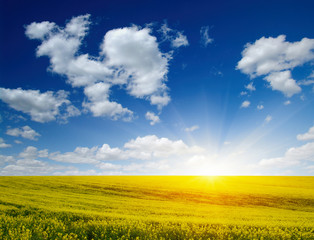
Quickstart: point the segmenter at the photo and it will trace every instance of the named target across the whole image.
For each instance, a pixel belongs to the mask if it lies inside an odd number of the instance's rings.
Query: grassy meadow
[[[314,239],[314,177],[204,177],[182,176],[119,176],[105,177],[77,176],[73,177],[0,177],[0,239],[137,239]]]

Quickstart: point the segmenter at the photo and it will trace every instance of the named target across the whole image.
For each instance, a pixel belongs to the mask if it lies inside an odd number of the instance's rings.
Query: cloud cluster
[[[299,147],[295,147],[289,148],[286,152],[283,157],[274,158],[268,159],[262,159],[259,163],[260,166],[267,167],[287,167],[291,166],[298,165],[303,161],[314,161],[314,142],[313,142],[305,144]]]
[[[50,175],[57,171],[69,169],[69,167],[54,164],[50,164],[45,161],[39,160],[36,158],[44,158],[48,156],[48,150],[44,150],[38,151],[36,147],[29,146],[15,158],[16,157],[10,156],[6,156],[0,155],[0,163],[7,165],[0,169],[0,175],[4,176],[13,175],[21,176],[32,175]]]
[[[272,167],[279,167],[283,168],[287,167],[307,164],[308,161],[314,161],[314,142],[309,142],[305,144],[298,147],[292,147],[288,149],[285,153],[283,157],[272,158],[268,159],[263,159],[257,164],[260,165],[258,166],[271,168]],[[297,139],[300,140],[305,141],[314,140],[314,127],[311,127],[306,133],[297,135]]]
[[[27,139],[33,140],[37,140],[37,138],[35,138],[40,136],[41,135],[34,130],[28,126],[25,126],[21,128],[15,128],[11,129],[11,128],[6,131],[6,134],[12,136],[18,137],[20,136]]]
[[[13,146],[10,144],[5,143],[4,139],[2,138],[0,138],[0,148],[7,148]]]
[[[81,172],[74,167],[69,168],[64,166],[64,164],[90,164],[106,174],[114,173],[117,174],[141,172],[154,172],[170,168],[169,167],[168,161],[189,158],[195,155],[203,154],[205,150],[197,146],[189,146],[181,140],[173,141],[167,138],[160,138],[154,135],[150,135],[142,137],[138,137],[125,143],[122,148],[111,148],[108,144],[104,144],[100,147],[96,146],[91,148],[85,147],[78,147],[72,152],[64,152],[66,153],[55,152],[49,153],[47,149],[39,150],[35,147],[29,146],[16,157],[0,155],[0,161],[1,165],[6,164],[0,171],[0,175],[39,175],[56,174],[61,175],[67,173],[69,174]],[[51,164],[44,160],[37,160],[41,158],[46,158],[58,162],[63,165]],[[99,173],[93,170],[93,175]],[[120,161],[124,161],[124,164],[119,164]],[[61,170],[69,171],[62,173]]]
[[[16,89],[12,89],[0,88],[0,98],[3,102],[7,103],[10,107],[16,110],[24,113],[30,115],[32,120],[38,122],[42,123],[51,121],[58,120],[62,122],[66,122],[69,117],[80,115],[80,111],[74,106],[71,103],[68,99],[68,92],[61,90],[55,93],[51,91],[49,91],[42,93],[38,90],[24,90],[20,88]]]
[[[169,62],[171,58],[171,53],[162,53],[159,49],[159,45],[156,37],[152,35],[152,29],[148,26],[142,28],[138,26],[134,25],[130,27],[119,28],[108,31],[105,35],[103,41],[100,45],[100,50],[99,55],[95,57],[88,54],[80,54],[79,50],[84,38],[88,32],[90,23],[90,14],[85,14],[77,17],[73,17],[64,27],[57,26],[55,23],[46,21],[39,23],[34,22],[27,26],[25,32],[29,39],[36,39],[42,41],[37,50],[37,56],[47,56],[50,60],[50,65],[49,70],[66,77],[68,82],[74,87],[83,87],[87,100],[83,102],[83,107],[89,111],[95,116],[105,116],[114,119],[122,118],[128,120],[132,118],[133,112],[119,103],[110,100],[111,87],[117,85],[124,87],[131,96],[148,100],[160,109],[168,104],[170,100],[168,93],[168,88],[166,85]],[[172,39],[172,46],[177,47],[188,45],[187,39],[182,33],[169,29],[177,35]]]
[[[132,160],[152,160],[162,158],[168,158],[172,156],[181,156],[187,154],[201,153],[204,150],[200,147],[194,146],[191,147],[185,144],[182,140],[174,141],[170,140],[167,138],[159,138],[154,135],[150,135],[142,137],[138,137],[124,144],[123,148],[111,148],[108,144],[104,144],[100,147],[94,147],[90,148],[84,147],[78,147],[72,152],[62,153],[56,152],[49,155],[50,159],[61,162],[74,163],[82,163],[99,164],[103,161]]]
[[[290,97],[302,91],[296,82],[291,76],[291,70],[298,66],[300,66],[314,59],[314,39],[303,38],[300,42],[288,42],[285,35],[281,35],[276,38],[271,37],[267,38],[263,37],[257,40],[253,44],[247,43],[242,53],[242,58],[238,63],[236,68],[253,78],[260,76],[265,76],[264,79],[268,81],[273,90],[277,90],[280,91],[288,97]]]

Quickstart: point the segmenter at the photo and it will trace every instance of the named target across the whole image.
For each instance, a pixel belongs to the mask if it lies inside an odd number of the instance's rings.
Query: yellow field
[[[314,239],[314,177],[217,177],[145,176],[81,177],[0,177],[0,239],[180,239]]]

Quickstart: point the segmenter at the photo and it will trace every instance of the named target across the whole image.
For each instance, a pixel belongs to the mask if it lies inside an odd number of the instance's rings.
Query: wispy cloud
[[[201,40],[201,44],[205,47],[206,47],[214,41],[214,39],[209,37],[209,26],[203,26],[203,28],[202,26],[200,30]]]
[[[192,132],[200,128],[199,127],[198,125],[195,125],[188,128],[183,129],[187,132]]]

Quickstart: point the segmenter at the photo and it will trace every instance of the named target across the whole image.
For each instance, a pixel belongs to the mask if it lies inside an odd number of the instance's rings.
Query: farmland
[[[94,176],[76,176],[72,177],[0,177],[0,239],[314,239],[314,177],[214,177],[172,176]]]

